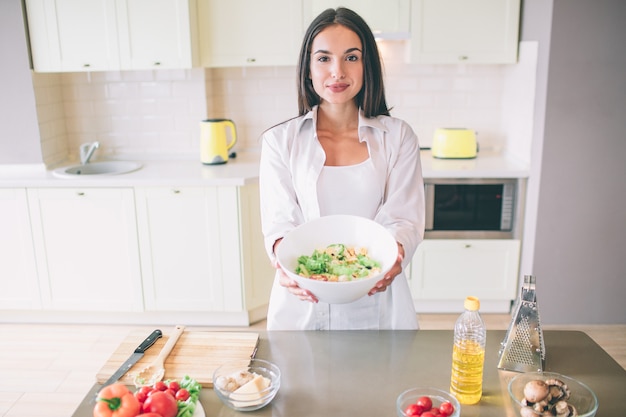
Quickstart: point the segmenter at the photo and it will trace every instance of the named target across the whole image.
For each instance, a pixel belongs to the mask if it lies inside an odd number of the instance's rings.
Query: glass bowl
[[[521,373],[512,378],[508,385],[508,392],[511,398],[517,416],[524,417],[533,417],[554,416],[550,411],[539,411],[530,409],[521,402],[525,399],[524,390],[527,383],[534,380],[540,380],[544,382],[551,380],[557,380],[567,385],[570,392],[569,398],[565,401],[576,409],[578,417],[595,417],[598,407],[598,401],[594,392],[586,385],[579,381],[567,376],[552,372],[529,372],[525,373]]]
[[[278,367],[271,362],[260,359],[251,359],[253,360],[236,361],[223,364],[214,371],[213,378],[213,385],[214,391],[223,404],[234,410],[241,411],[253,411],[262,408],[271,402],[279,390],[281,373]],[[237,392],[236,390],[242,382],[240,373],[248,374],[248,377],[255,376],[259,382],[255,385],[259,388],[251,391],[253,392]]]
[[[451,394],[449,392],[434,388],[424,387],[417,387],[406,390],[399,395],[396,401],[396,409],[398,417],[409,417],[404,412],[409,405],[415,403],[421,396],[427,396],[431,398],[432,402],[432,407],[438,407],[445,402],[449,402],[454,406],[454,411],[449,417],[459,417],[461,412],[461,406],[457,399]]]

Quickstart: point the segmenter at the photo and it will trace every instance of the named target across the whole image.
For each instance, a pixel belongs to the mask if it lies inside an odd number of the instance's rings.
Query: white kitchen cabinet
[[[419,246],[412,260],[410,286],[418,312],[437,312],[462,311],[463,300],[470,295],[477,296],[481,301],[481,311],[501,310],[497,312],[509,312],[511,302],[517,295],[517,281],[519,265],[520,241],[512,239],[486,239],[468,240],[446,239],[426,239]]]
[[[311,21],[326,9],[342,6],[351,9],[357,13],[366,21],[368,25],[377,37],[390,38],[408,38],[410,30],[410,14],[411,0],[388,0],[382,3],[378,0],[345,0],[341,2],[334,0],[303,0],[304,4],[304,25],[306,29]]]
[[[26,190],[21,188],[0,189],[0,277],[0,309],[15,309],[24,310],[37,309],[41,307],[34,250],[31,231]]]
[[[25,0],[33,64],[35,72],[92,71],[98,71],[119,69],[118,34],[116,21],[115,2],[110,0]]]
[[[121,69],[191,68],[198,65],[197,34],[196,4],[195,0],[116,0]]]
[[[290,0],[198,0],[198,22],[200,53],[203,67],[266,66],[297,65],[298,55],[303,34],[302,11],[302,2]]]
[[[258,185],[248,185],[243,187],[229,186],[197,187],[140,187],[136,189],[138,225],[141,253],[144,295],[146,311],[250,312],[267,305],[274,272],[264,251],[260,223],[260,215],[258,199]]]
[[[33,64],[35,72],[68,72],[91,71],[131,70],[162,68],[192,68],[198,56],[196,39],[197,35],[196,7],[195,0],[26,0],[27,14]]]
[[[117,312],[142,311],[143,307],[138,242],[133,192],[132,188],[35,188],[27,189],[43,309],[55,311],[94,311]]]
[[[412,0],[411,9],[411,51],[412,61],[418,63],[467,63],[496,64],[515,63],[517,59],[520,16],[520,0]]]

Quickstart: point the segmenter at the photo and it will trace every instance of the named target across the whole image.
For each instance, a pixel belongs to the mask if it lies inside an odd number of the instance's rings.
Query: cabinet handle
[[[470,248],[473,246],[470,244],[465,244],[464,248],[465,247],[466,248]]]
[[[255,58],[247,58],[247,60],[245,60],[249,63],[253,63],[257,61],[256,60]]]
[[[91,66],[89,63],[85,63],[84,65],[83,63],[83,67],[87,68]]]
[[[81,197],[85,195],[85,193],[83,192],[77,192],[77,194],[76,192],[77,196],[81,196]]]
[[[152,65],[156,66],[160,66],[161,64],[161,62],[157,62],[159,61],[153,63],[155,64]]]
[[[177,189],[173,189],[172,192],[175,194],[179,194],[181,191]]]
[[[460,55],[458,59],[461,61],[465,61],[468,60],[469,57],[464,55],[461,56]]]

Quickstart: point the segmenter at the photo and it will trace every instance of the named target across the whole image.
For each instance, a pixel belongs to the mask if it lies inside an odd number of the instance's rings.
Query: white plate
[[[196,407],[194,411],[193,417],[206,417],[205,411],[204,410],[202,405],[199,401],[196,403]]]

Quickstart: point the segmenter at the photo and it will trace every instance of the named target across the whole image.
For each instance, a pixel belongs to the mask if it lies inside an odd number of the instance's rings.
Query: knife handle
[[[156,340],[162,337],[162,333],[160,329],[156,329],[136,348],[134,352],[137,353],[143,353],[156,342]]]

